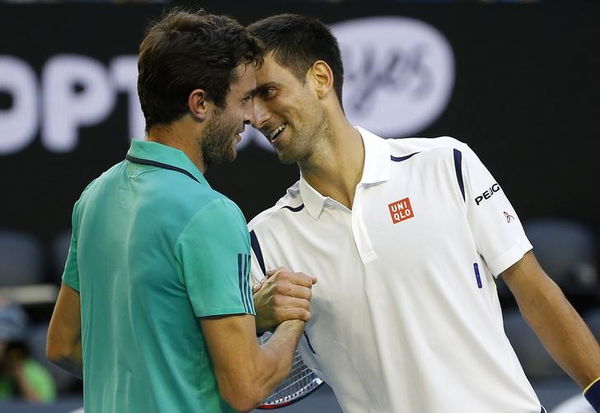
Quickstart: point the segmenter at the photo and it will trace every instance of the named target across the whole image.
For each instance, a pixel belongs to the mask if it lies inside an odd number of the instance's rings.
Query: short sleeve
[[[80,199],[74,206],[72,216],[72,227],[71,238],[69,248],[62,278],[62,282],[77,291],[80,291],[79,275],[77,257],[77,248],[79,229],[79,215]]]
[[[464,187],[468,221],[476,243],[479,254],[483,257],[487,265],[496,277],[523,257],[532,247],[526,236],[518,216],[501,187],[477,156],[468,146],[464,145],[459,150],[455,150],[455,162],[457,169],[462,169],[462,175],[465,181]]]
[[[255,314],[249,280],[250,262],[250,244],[245,219],[235,204],[227,199],[217,199],[207,205],[194,215],[179,236],[175,248],[176,257],[180,264],[181,276],[185,283],[190,301],[197,317],[202,317],[231,314]]]

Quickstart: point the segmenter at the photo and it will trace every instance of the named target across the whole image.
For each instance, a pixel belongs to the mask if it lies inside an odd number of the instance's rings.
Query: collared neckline
[[[365,160],[363,168],[363,172],[360,183],[365,185],[378,183],[387,181],[390,176],[390,159],[391,153],[388,145],[384,139],[363,128],[356,126],[363,140],[365,151]]]
[[[301,174],[299,187],[302,200],[309,214],[317,221],[323,208],[325,202],[328,197],[325,197],[322,195],[307,182]]]
[[[157,142],[153,142],[142,140],[133,140],[129,149],[127,155],[145,160],[157,162],[165,164],[182,169],[192,175],[197,181],[210,187],[205,177],[187,155],[183,151]]]
[[[363,128],[356,126],[355,127],[359,132],[363,141],[365,152],[365,159],[363,169],[363,173],[358,185],[369,185],[387,181],[390,176],[390,150],[385,140]],[[332,202],[337,202],[332,199],[321,194],[308,183],[301,174],[300,179],[299,187],[302,200],[309,214],[316,220],[318,220],[325,203],[329,198]]]

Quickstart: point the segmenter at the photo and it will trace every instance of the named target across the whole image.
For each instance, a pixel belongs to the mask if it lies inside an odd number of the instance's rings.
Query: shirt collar
[[[357,126],[356,128],[360,133],[362,137],[365,150],[365,159],[362,176],[360,183],[364,185],[373,184],[387,181],[390,176],[390,152],[389,147],[384,139],[370,132],[363,128]]]
[[[128,155],[138,158],[148,160],[165,164],[180,168],[186,171],[192,175],[201,183],[210,186],[201,172],[185,153],[178,149],[165,145],[159,143],[142,140],[132,140]]]
[[[365,150],[365,158],[362,177],[360,181],[361,185],[368,185],[388,181],[390,174],[390,151],[388,146],[384,139],[358,126],[356,128],[362,137]],[[309,214],[317,221],[328,198],[323,196],[306,181],[301,174],[299,187],[302,200]]]
[[[299,187],[302,200],[309,214],[317,221],[323,208],[325,202],[327,198],[322,195],[307,182],[301,174]]]

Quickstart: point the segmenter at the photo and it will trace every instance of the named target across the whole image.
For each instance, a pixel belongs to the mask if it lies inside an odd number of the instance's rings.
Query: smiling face
[[[217,106],[209,119],[200,141],[205,165],[232,162],[236,157],[236,151],[235,147],[241,139],[240,135],[244,130],[245,124],[251,122],[253,113],[252,100],[252,93],[256,86],[254,66],[250,65],[241,65],[236,68],[235,80],[230,83],[229,91],[227,95],[224,109]]]
[[[253,126],[261,131],[269,140],[277,151],[280,161],[286,164],[305,161],[311,157],[317,149],[326,129],[325,112],[312,86],[310,75],[302,82],[288,69],[278,64],[270,52],[265,58],[263,64],[256,72],[256,90],[254,98],[254,113]]]

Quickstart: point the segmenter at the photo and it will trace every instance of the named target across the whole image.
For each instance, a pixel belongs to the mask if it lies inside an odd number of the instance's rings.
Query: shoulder
[[[161,215],[170,220],[180,220],[184,222],[191,220],[195,216],[203,216],[209,219],[231,219],[237,221],[243,221],[245,226],[245,219],[238,206],[226,196],[213,189],[206,183],[199,183],[182,174],[173,174],[165,178],[165,174],[156,174],[154,182],[145,186],[144,205],[139,209],[157,216]]]
[[[125,161],[121,161],[111,167],[105,171],[99,176],[94,179],[85,187],[80,196],[80,200],[84,199],[90,196],[101,187],[115,175],[119,169],[123,167]]]
[[[462,169],[461,165],[476,157],[474,153],[466,143],[452,137],[446,136],[432,138],[417,138],[385,139],[390,149],[391,161],[397,163],[402,163],[408,159],[412,159],[422,166],[427,168],[435,165],[448,167],[452,169]]]
[[[292,186],[287,189],[286,194],[277,201],[274,206],[265,210],[260,213],[249,222],[248,226],[250,230],[262,228],[280,222],[284,221],[289,218],[290,213],[300,212],[303,208],[303,204],[299,187],[299,180],[292,185]]]
[[[242,245],[249,245],[249,236],[246,221],[240,209],[234,202],[222,195],[217,196],[194,211],[196,212],[188,215],[181,220],[180,231],[176,235],[175,240],[176,244],[184,244],[196,246],[210,244],[219,245],[226,249],[232,246]]]
[[[230,199],[216,191],[212,191],[211,195],[205,197],[203,204],[199,207],[194,215],[197,216],[201,216],[206,220],[213,220],[224,221],[224,220],[246,224],[246,222],[242,212],[238,206]]]
[[[467,144],[455,138],[447,136],[441,136],[443,137],[427,138],[412,138],[390,139],[384,139],[390,148],[391,156],[400,157],[415,154],[433,154],[447,152],[457,150],[461,152],[469,149]]]
[[[102,198],[102,190],[107,186],[107,182],[109,182],[118,170],[123,167],[124,162],[123,161],[116,164],[91,181],[84,189],[75,203],[73,209],[74,214],[78,214],[85,209],[86,204],[91,203],[98,197]]]

